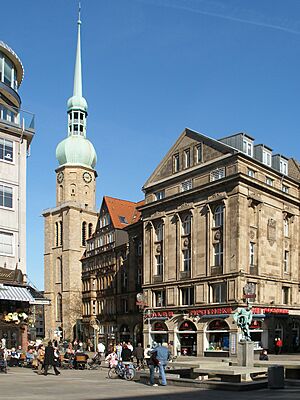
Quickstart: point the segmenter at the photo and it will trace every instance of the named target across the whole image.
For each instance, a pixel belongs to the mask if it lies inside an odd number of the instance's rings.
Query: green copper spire
[[[94,168],[96,163],[97,158],[95,150],[91,142],[86,137],[87,102],[82,95],[82,79],[81,56],[81,33],[80,4],[79,7],[79,14],[77,23],[78,27],[77,44],[74,78],[73,96],[69,99],[67,104],[68,110],[68,137],[58,144],[56,151],[56,157],[60,165],[79,165],[91,168]]]

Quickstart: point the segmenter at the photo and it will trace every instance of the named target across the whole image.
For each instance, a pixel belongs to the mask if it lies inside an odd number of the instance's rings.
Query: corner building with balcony
[[[96,153],[92,144],[86,137],[87,103],[82,94],[81,52],[81,36],[80,32],[81,22],[79,17],[78,24],[78,32],[73,95],[68,101],[67,105],[68,123],[68,132],[67,137],[59,143],[56,149],[56,155],[59,165],[56,171],[56,207],[43,211],[45,243],[44,250],[44,263],[45,297],[51,301],[51,305],[45,308],[45,334],[47,338],[59,340],[63,338],[69,340],[80,337],[80,322],[82,317],[81,266],[80,260],[86,248],[86,240],[92,233],[97,222],[96,199],[96,181],[97,173],[95,169],[96,161]]]
[[[206,356],[235,356],[237,352],[238,331],[231,315],[240,307],[245,307],[244,288],[248,282],[255,287],[256,297],[252,300],[254,317],[251,327],[251,336],[257,350],[263,347],[273,351],[276,337],[283,339],[283,351],[296,351],[300,325],[299,262],[299,195],[300,167],[297,161],[272,152],[271,148],[260,144],[256,145],[252,137],[242,132],[219,140],[213,139],[186,128],[144,185],[145,205],[140,208],[143,224],[144,254],[143,289],[146,304],[144,327],[144,345],[151,341],[173,343],[174,354]]]
[[[24,315],[28,314],[30,302],[34,300],[27,290],[25,285],[26,261],[26,182],[27,158],[32,140],[35,132],[34,127],[34,114],[22,111],[21,99],[18,92],[22,82],[24,74],[22,62],[14,51],[0,40],[0,271],[0,337],[6,339],[7,346],[21,345],[25,346],[27,342],[27,319],[12,319],[8,317],[17,313]]]

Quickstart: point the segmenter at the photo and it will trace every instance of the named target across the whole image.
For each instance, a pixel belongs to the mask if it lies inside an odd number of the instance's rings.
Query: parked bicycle
[[[88,369],[93,370],[97,370],[95,369],[101,368],[101,353],[99,352],[98,351],[88,363]]]
[[[135,366],[131,363],[125,363],[119,362],[116,366],[109,369],[108,373],[108,377],[111,379],[115,379],[118,377],[123,378],[126,380],[133,380],[136,374]]]

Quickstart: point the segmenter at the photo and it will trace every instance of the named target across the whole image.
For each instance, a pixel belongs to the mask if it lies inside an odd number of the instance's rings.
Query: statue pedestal
[[[239,342],[238,345],[237,360],[238,358],[238,365],[241,366],[253,367],[254,359],[254,343],[249,341],[244,341],[246,342]]]

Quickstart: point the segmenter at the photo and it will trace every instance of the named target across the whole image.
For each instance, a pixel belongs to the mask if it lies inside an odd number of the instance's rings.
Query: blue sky
[[[264,143],[284,155],[300,159],[300,150],[298,142],[300,125],[300,1],[294,0],[82,0],[83,91],[89,105],[87,136],[94,143],[98,156],[97,206],[100,206],[102,195],[108,195],[135,201],[143,198],[141,187],[186,126],[210,136],[217,138],[240,131],[245,131],[256,138],[256,143]],[[38,288],[43,288],[43,225],[42,210],[55,206],[55,146],[67,135],[66,101],[71,96],[75,55],[76,37],[77,2],[73,0],[16,0],[1,3],[0,38],[14,49],[22,60],[25,68],[25,78],[20,92],[24,108],[36,114],[36,133],[28,162],[27,270],[30,279]]]

